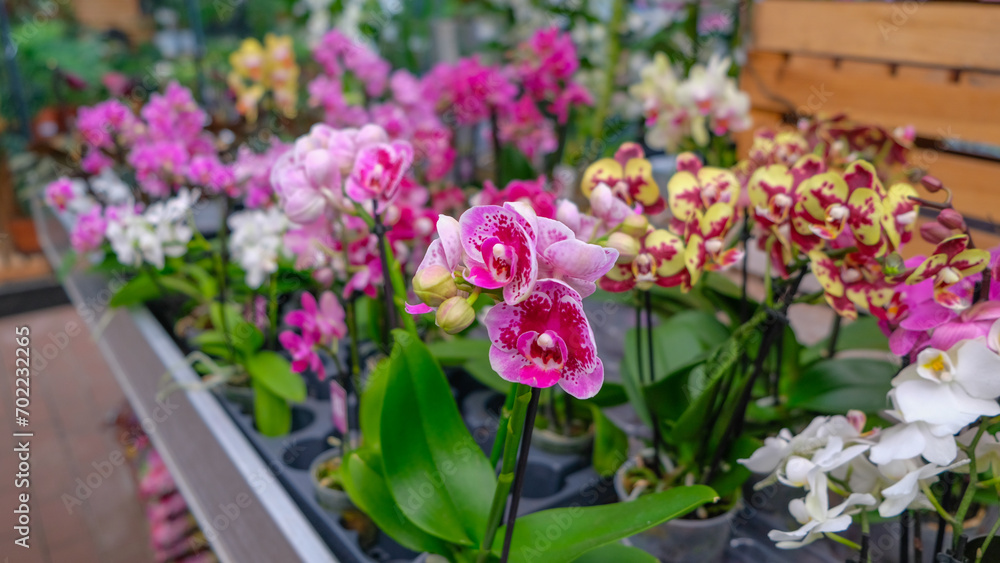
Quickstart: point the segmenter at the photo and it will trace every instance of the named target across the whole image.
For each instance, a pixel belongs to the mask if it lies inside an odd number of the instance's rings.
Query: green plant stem
[[[495,469],[502,453],[507,433],[508,426],[512,410],[516,399],[519,386],[515,384],[511,384],[507,394],[506,399],[501,411],[497,430],[490,456],[490,466]]]
[[[991,528],[986,537],[982,545],[975,561],[975,563],[982,563],[984,559],[983,559],[993,539],[1000,530],[1000,517]],[[995,487],[999,498],[1000,496],[1000,482],[996,482]]]
[[[277,274],[271,276],[269,291],[268,313],[269,329],[268,337],[270,342],[270,346],[273,350],[277,348],[278,312],[278,293]]]
[[[487,527],[484,534],[477,563],[485,563],[489,558],[496,535],[501,523],[509,492],[513,483],[515,467],[519,442],[525,427],[525,416],[532,393],[532,387],[516,383],[513,387],[515,397],[508,421],[504,443],[502,464],[489,514],[487,520]]]
[[[859,562],[862,563],[871,563],[871,559],[869,550],[870,534],[870,525],[867,511],[863,511],[860,515],[862,527],[862,542],[861,544]]]
[[[347,300],[346,315],[346,321],[350,342],[351,371],[353,382],[355,389],[360,390],[360,356],[358,346],[358,332],[356,314],[356,300],[352,298]]]
[[[824,534],[825,537],[850,548],[857,551],[860,551],[861,547],[860,545],[854,542],[836,534],[828,532]]]
[[[947,523],[954,525],[955,521],[954,517],[946,511],[933,493],[933,492],[928,485],[921,483],[920,488],[937,512],[940,517]]]
[[[614,91],[615,79],[621,48],[619,31],[624,21],[627,1],[623,0],[614,0],[611,17],[607,25],[606,31],[607,37],[604,81],[599,101],[595,108],[592,125],[592,135],[594,139],[603,139],[604,125]]]
[[[513,488],[500,560],[500,563],[508,563],[509,555],[520,501],[524,485],[528,457],[530,452],[530,444],[540,396],[540,389],[533,387],[530,394],[530,398],[525,417],[524,428],[513,481]]]
[[[966,450],[970,453],[969,474],[969,483],[964,494],[954,518],[953,527],[953,549],[957,551],[960,538],[963,533],[964,522],[969,508],[974,497],[978,478],[978,472],[975,453],[975,449],[986,430],[986,426],[985,421],[982,421],[975,436]]]
[[[387,237],[384,237],[382,242],[387,262],[389,276],[392,289],[392,299],[397,313],[402,320],[404,328],[414,337],[418,336],[416,325],[412,316],[405,311],[406,286],[402,273],[401,266],[393,254],[390,243]]]

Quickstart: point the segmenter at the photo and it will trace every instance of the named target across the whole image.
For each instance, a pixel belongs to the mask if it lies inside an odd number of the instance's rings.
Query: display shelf
[[[97,345],[156,448],[160,452],[211,545],[221,561],[246,562],[265,561],[325,563],[338,561],[278,480],[284,466],[266,464],[213,395],[206,390],[179,390],[158,399],[166,372],[183,386],[200,382],[169,335],[145,306],[117,310],[107,307],[114,278],[75,270],[62,281],[73,304],[91,329]],[[69,246],[66,231],[56,217],[37,200],[31,204],[43,249],[54,270],[58,271]]]

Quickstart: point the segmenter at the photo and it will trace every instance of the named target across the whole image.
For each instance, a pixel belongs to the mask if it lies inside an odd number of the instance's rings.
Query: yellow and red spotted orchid
[[[734,172],[739,179],[744,186],[754,172],[761,167],[776,164],[781,164],[790,167],[809,152],[809,145],[803,136],[797,131],[784,131],[760,130],[755,135],[746,159],[740,161],[734,169]]]
[[[842,176],[834,172],[828,172],[812,176],[798,185],[794,212],[796,219],[794,225],[800,234],[810,232],[825,240],[836,241],[835,246],[842,247],[856,245],[860,251],[868,255],[882,256],[887,248],[882,229],[884,209],[883,204],[885,192],[872,164],[862,161],[857,161],[850,164]]]
[[[691,288],[690,276],[685,265],[685,250],[683,240],[667,230],[649,228],[645,234],[636,238],[639,247],[636,252],[620,253],[618,263],[597,283],[601,289],[611,292],[623,292],[635,288],[646,290],[655,285],[666,287],[674,287],[680,285],[685,291]]]
[[[255,121],[257,116],[257,107],[266,93],[271,91],[277,109],[287,117],[295,117],[298,94],[299,69],[294,57],[294,51],[291,37],[268,34],[263,45],[255,38],[245,39],[237,50],[231,54],[229,59],[232,70],[226,80],[237,97],[237,110],[251,122]]]
[[[935,249],[934,253],[917,267],[906,280],[907,285],[916,284],[928,279],[934,279],[934,299],[938,304],[951,309],[966,309],[971,301],[951,289],[962,279],[982,271],[989,265],[990,254],[987,250],[969,248],[970,240],[968,235],[961,234],[944,239]]]
[[[696,219],[688,224],[688,234],[685,246],[685,264],[689,274],[689,284],[693,286],[700,278],[702,271],[714,271],[728,268],[743,258],[744,252],[739,247],[726,248],[726,237],[735,219],[734,207],[730,203],[716,202],[705,211],[697,210],[695,214]]]
[[[852,320],[857,318],[859,311],[868,312],[883,311],[889,305],[894,293],[894,285],[886,280],[880,263],[875,259],[861,253],[851,253],[844,257],[839,263],[820,250],[814,250],[808,253],[813,273],[823,288],[826,301],[841,316]]]
[[[690,231],[701,231],[700,222],[711,207],[718,203],[724,204],[734,215],[740,191],[740,185],[736,177],[730,170],[713,167],[702,166],[700,160],[693,153],[683,153],[677,156],[677,171],[671,178],[667,185],[669,207],[672,215],[671,224],[672,230],[688,239]]]
[[[916,191],[911,185],[904,183],[897,183],[890,187],[883,203],[884,213],[882,220],[882,226],[892,250],[898,250],[911,240],[919,211],[919,205],[911,198],[918,195]]]
[[[608,186],[616,196],[626,202],[630,206],[641,205],[643,213],[654,214],[661,212],[666,206],[659,188],[652,175],[652,165],[645,157],[642,149],[637,143],[625,143],[617,151],[614,158],[600,159],[589,166],[584,173],[581,185],[581,190],[585,196],[589,198],[593,190],[602,184]]]
[[[826,171],[824,163],[816,155],[804,155],[790,168],[783,164],[772,164],[756,169],[748,183],[749,208],[758,229],[764,231],[767,235],[757,237],[761,250],[770,246],[772,264],[781,277],[787,277],[787,266],[795,257],[799,251],[808,252],[821,245],[822,240],[809,229],[807,223],[796,218],[793,212],[799,196],[798,186],[804,181]]]

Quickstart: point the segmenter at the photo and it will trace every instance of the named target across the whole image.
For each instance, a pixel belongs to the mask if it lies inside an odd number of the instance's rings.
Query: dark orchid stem
[[[491,141],[493,145],[494,165],[494,180],[497,189],[502,189],[500,171],[502,151],[499,134],[498,114],[496,108],[491,105],[490,110]]]
[[[385,297],[386,305],[385,317],[386,319],[385,344],[388,349],[391,329],[397,328],[397,322],[392,285],[390,281],[391,274],[389,257],[386,249],[385,240],[386,228],[382,222],[381,216],[377,211],[377,200],[372,200],[372,213],[375,226],[373,230],[377,236],[384,281],[383,286],[383,293]]]
[[[500,563],[507,563],[520,500],[522,494],[532,433],[536,416],[540,393],[540,388],[532,388],[526,416],[525,425],[514,477],[512,497],[510,503],[507,525],[505,532],[504,541]]]
[[[834,321],[833,321],[827,349],[827,358],[831,359],[836,355],[838,340],[842,323],[842,318],[840,315],[835,313]]]
[[[773,401],[775,406],[779,404],[780,400],[780,383],[781,369],[783,365],[785,334],[785,324],[780,322],[781,326],[775,329],[780,332],[776,337],[776,341],[775,345],[776,349],[775,368],[771,374],[770,383]]]
[[[913,511],[913,525],[914,531],[913,535],[914,557],[914,563],[923,563],[922,529],[922,519],[920,511]]]
[[[944,493],[941,500],[943,507],[949,511],[953,510],[952,506],[954,501],[953,486],[953,473],[945,473],[941,480],[944,487]],[[937,533],[935,538],[934,555],[936,556],[942,552],[947,524],[943,516],[939,515],[938,520]]]
[[[907,510],[902,513],[901,520],[902,533],[900,541],[900,548],[899,559],[900,563],[909,563],[909,552],[910,542],[909,537],[911,520],[910,515],[910,511]]]
[[[346,307],[346,321],[350,343],[351,376],[354,387],[360,389],[360,374],[361,370],[358,343],[359,336],[358,332],[356,314],[356,299],[352,296],[347,300]]]
[[[980,289],[978,297],[978,301],[985,301],[989,300],[989,294],[992,281],[992,271],[988,266],[983,272]]]
[[[866,563],[869,561],[870,541],[870,534],[864,533],[861,539],[861,546],[859,558],[859,563]]]
[[[655,380],[655,367],[653,340],[653,315],[651,297],[650,293],[647,289],[644,293],[644,304],[646,315],[646,334],[648,362],[647,384],[651,386]],[[659,468],[660,450],[662,441],[657,415],[650,409],[650,419],[652,427],[654,453],[657,466]]]
[[[748,267],[747,244],[750,239],[749,213],[748,208],[744,208],[743,215],[743,224],[740,238],[743,242],[744,250],[744,255],[741,267],[742,280],[741,287],[740,320],[742,324],[749,320],[749,309],[747,283],[748,277]],[[764,259],[771,260],[770,255]]]

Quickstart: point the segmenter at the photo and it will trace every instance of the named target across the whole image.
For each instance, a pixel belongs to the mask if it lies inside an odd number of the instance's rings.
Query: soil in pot
[[[721,563],[724,558],[732,532],[732,523],[740,508],[739,502],[724,504],[725,510],[716,509],[713,514],[702,511],[690,513],[690,519],[675,519],[635,535],[625,541],[655,556],[665,563]],[[652,452],[648,451],[624,463],[616,474],[614,484],[620,501],[624,502],[636,487],[657,479],[653,463],[644,458],[652,456]]]

